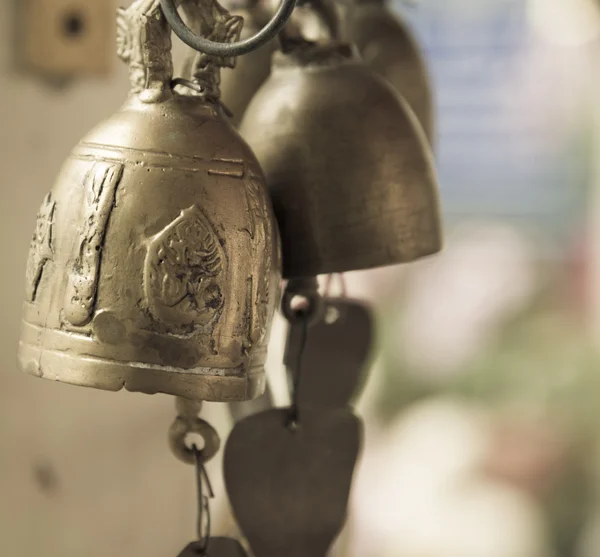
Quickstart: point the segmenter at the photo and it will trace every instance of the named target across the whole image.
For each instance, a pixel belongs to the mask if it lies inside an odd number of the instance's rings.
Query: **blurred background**
[[[436,94],[438,117],[436,149],[446,227],[444,253],[416,264],[347,275],[349,295],[371,302],[378,318],[377,352],[370,381],[357,409],[366,422],[366,441],[353,492],[348,525],[332,554],[339,557],[598,557],[600,550],[600,288],[600,4],[596,0],[422,0],[393,6],[412,26],[428,59]],[[117,109],[128,92],[127,69],[113,57],[110,31],[90,35],[110,62],[98,62],[102,75],[58,82],[18,68],[13,59],[21,39],[16,32],[16,2],[0,1],[0,236],[2,258],[0,344],[3,364],[0,369],[0,555],[16,557],[175,556],[194,536],[195,513],[194,472],[170,455],[166,434],[175,412],[171,397],[107,393],[37,380],[19,373],[15,364],[26,257],[37,210],[68,152],[90,128]],[[224,493],[218,457],[208,467],[218,495],[213,506],[216,533],[236,535]],[[285,328],[279,319],[274,330],[269,369],[277,404],[287,403],[280,365]],[[225,439],[232,422],[225,406],[212,403],[204,411]],[[105,15],[111,31],[115,3],[85,0]]]

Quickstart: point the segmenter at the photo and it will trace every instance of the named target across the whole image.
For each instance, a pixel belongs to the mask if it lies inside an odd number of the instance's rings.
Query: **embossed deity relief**
[[[83,223],[80,232],[80,241],[76,246],[76,251],[73,255],[72,269],[69,275],[65,298],[65,317],[72,325],[83,326],[90,322],[94,313],[102,253],[109,218],[114,206],[117,187],[122,177],[123,171],[123,164],[108,162],[96,162],[86,175],[84,186],[86,194]]]
[[[148,307],[153,318],[167,326],[171,334],[193,334],[200,328],[215,324],[221,313],[224,303],[222,283],[225,278],[226,257],[214,229],[200,209],[195,205],[182,212],[180,216],[153,239],[149,248],[145,266],[145,291]]]

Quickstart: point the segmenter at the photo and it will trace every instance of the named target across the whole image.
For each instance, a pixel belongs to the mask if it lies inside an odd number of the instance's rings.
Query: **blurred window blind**
[[[590,47],[564,47],[542,40],[531,26],[525,0],[420,0],[414,7],[397,1],[396,8],[410,23],[425,52],[434,84],[438,114],[436,155],[440,177],[443,203],[448,222],[475,215],[518,219],[542,227],[559,240],[566,240],[576,220],[581,220],[588,180],[590,123],[588,75],[593,67]]]

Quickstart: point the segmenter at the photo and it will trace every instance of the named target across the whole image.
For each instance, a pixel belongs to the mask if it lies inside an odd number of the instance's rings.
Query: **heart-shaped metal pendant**
[[[299,409],[296,422],[291,422],[291,409],[274,409],[247,418],[236,425],[227,442],[224,459],[224,470],[227,489],[232,506],[240,527],[257,557],[323,557],[343,527],[346,517],[347,505],[354,469],[361,445],[362,433],[362,422],[346,409],[322,409],[308,407]]]

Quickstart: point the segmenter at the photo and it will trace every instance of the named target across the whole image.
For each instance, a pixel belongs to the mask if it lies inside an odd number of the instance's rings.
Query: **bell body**
[[[433,102],[433,93],[427,67],[419,47],[408,25],[391,12],[384,2],[377,0],[364,0],[347,6],[341,23],[342,37],[357,47],[365,64],[388,81],[403,97],[411,107],[431,143],[434,137],[435,117]]]
[[[19,354],[20,367],[33,374],[58,381],[103,389],[166,393],[201,400],[245,400],[262,394],[264,383],[265,342],[274,309],[278,301],[280,266],[278,236],[260,167],[250,149],[210,102],[176,94],[161,103],[145,103],[134,94],[118,113],[89,134],[73,151],[41,209],[29,255],[23,328]]]
[[[258,49],[237,58],[235,68],[224,68],[221,72],[221,100],[232,114],[231,119],[234,126],[239,125],[247,108],[255,94],[269,76],[271,69],[271,58],[276,46],[275,41],[270,41]],[[246,39],[256,34],[263,26],[266,21],[262,11],[259,7],[249,10],[239,10],[234,13],[244,18],[244,26],[241,33],[241,38]]]
[[[350,55],[348,47],[314,47],[288,55],[278,55],[271,76],[255,97],[247,111],[240,130],[255,152],[265,173],[282,235],[284,277],[289,278],[350,271],[412,261],[439,251],[441,244],[441,230],[437,192],[437,180],[430,149],[424,134],[412,111],[391,86]]]

